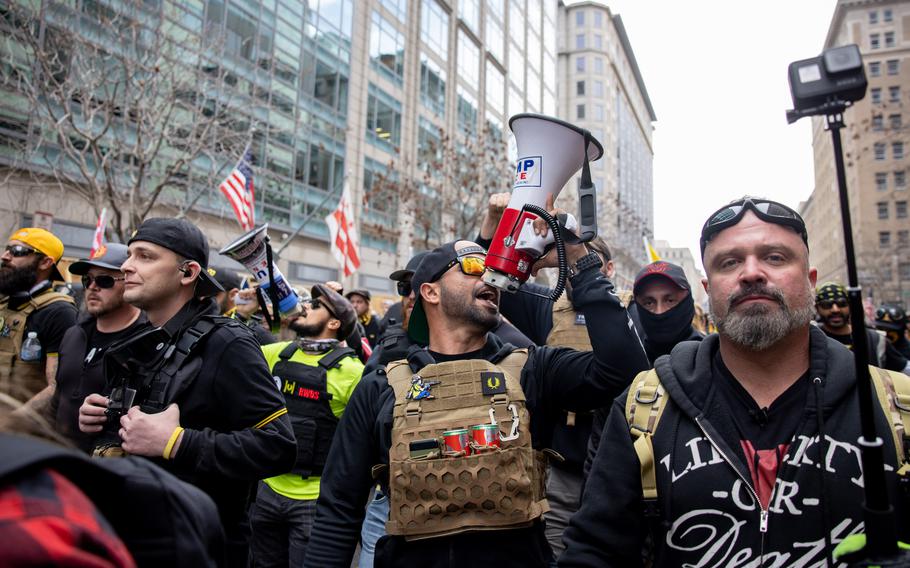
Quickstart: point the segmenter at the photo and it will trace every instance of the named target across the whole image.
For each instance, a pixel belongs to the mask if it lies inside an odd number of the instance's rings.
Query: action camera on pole
[[[794,109],[787,111],[787,119],[790,124],[805,116],[823,115],[841,111],[852,102],[862,99],[865,95],[867,87],[867,81],[859,48],[854,44],[829,49],[817,57],[791,63],[789,67],[789,80]]]

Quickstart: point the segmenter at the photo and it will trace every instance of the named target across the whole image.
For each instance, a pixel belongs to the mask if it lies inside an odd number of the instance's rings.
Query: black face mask
[[[673,344],[687,337],[691,331],[691,325],[695,312],[694,301],[690,293],[673,308],[661,314],[655,314],[638,305],[637,310],[642,327],[645,332],[647,342],[654,345],[668,345]]]

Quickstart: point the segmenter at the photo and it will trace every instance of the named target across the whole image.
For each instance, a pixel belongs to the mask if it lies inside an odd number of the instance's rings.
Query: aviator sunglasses
[[[770,200],[746,198],[720,208],[708,218],[702,229],[700,243],[702,257],[707,244],[715,234],[740,222],[746,211],[751,210],[760,219],[767,222],[789,227],[797,231],[808,247],[808,237],[804,221],[796,211],[782,204]]]
[[[94,283],[99,289],[110,289],[115,285],[116,281],[120,281],[125,279],[125,277],[116,277],[108,275],[101,275],[95,276],[87,275],[83,275],[81,279],[84,288],[87,289]]]

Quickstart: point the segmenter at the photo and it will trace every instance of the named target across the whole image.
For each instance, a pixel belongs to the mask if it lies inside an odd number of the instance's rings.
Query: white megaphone
[[[256,278],[260,287],[264,292],[268,291],[271,285],[269,274],[268,255],[268,238],[267,233],[268,223],[245,234],[223,248],[219,252],[232,258],[243,264]],[[274,260],[272,266],[272,273],[279,306],[279,311],[283,314],[292,314],[299,311],[299,297],[288,284]]]
[[[582,167],[583,171],[579,191],[580,218],[578,222],[570,215],[565,227],[579,235],[583,242],[596,236],[596,202],[595,189],[590,179],[589,161],[601,159],[604,147],[588,131],[558,119],[536,114],[517,114],[510,119],[509,124],[515,138],[518,156],[514,172],[513,188],[510,201],[499,223],[486,258],[485,282],[506,291],[515,292],[528,278],[533,264],[553,241],[552,231],[544,238],[534,235],[533,222],[540,217],[549,194],[556,198],[568,180]],[[527,211],[530,206],[539,213]]]

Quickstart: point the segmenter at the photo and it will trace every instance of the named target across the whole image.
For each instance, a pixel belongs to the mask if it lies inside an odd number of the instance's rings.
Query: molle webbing
[[[519,378],[527,356],[527,350],[519,350],[506,357],[498,366],[484,360],[466,360],[427,365],[416,374],[427,383],[434,383],[431,389],[432,398],[410,400],[406,398],[415,375],[405,361],[390,363],[387,369],[388,381],[395,391],[396,401],[393,414],[392,441],[389,457],[390,518],[387,527],[387,533],[412,538],[436,537],[471,530],[493,530],[527,526],[549,509],[544,496],[546,458],[531,447],[529,416]],[[503,435],[509,434],[513,427],[512,415],[518,415],[517,439],[502,441],[500,450],[461,457],[447,457],[432,459],[410,459],[409,448],[410,441],[433,438],[442,440],[442,432],[491,422],[491,408]],[[482,373],[501,373],[505,386],[495,383],[498,393],[483,394]]]

